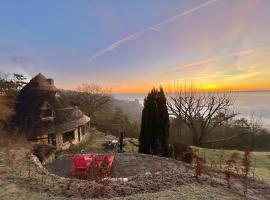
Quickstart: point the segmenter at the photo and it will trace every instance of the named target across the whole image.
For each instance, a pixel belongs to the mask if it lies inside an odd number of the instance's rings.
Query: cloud
[[[157,32],[161,32],[161,30],[157,28],[159,27],[180,18],[195,12],[212,4],[218,1],[219,0],[210,0],[206,2],[187,10],[180,13],[153,26],[147,26],[143,25],[143,26],[145,29]],[[133,40],[137,39],[142,33],[143,32],[137,32],[135,33],[134,33],[118,40],[119,41],[114,42],[104,49],[101,50],[96,53],[90,57],[89,61],[91,62],[95,60],[97,58],[120,47],[122,45]]]
[[[266,46],[264,47],[256,48],[244,50],[228,54],[219,56],[211,57],[204,59],[199,60],[194,62],[182,65],[179,66],[173,69],[169,69],[168,71],[176,71],[185,68],[193,67],[202,65],[207,64],[211,64],[216,62],[219,61],[227,59],[234,57],[238,57],[247,56],[253,54],[255,54],[261,52],[268,51],[270,50],[270,46]]]

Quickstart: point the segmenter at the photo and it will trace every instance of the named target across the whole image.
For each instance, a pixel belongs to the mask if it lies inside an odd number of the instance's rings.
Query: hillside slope
[[[52,174],[48,173],[33,163],[29,161],[27,154],[31,150],[31,146],[25,143],[17,142],[14,138],[10,141],[0,142],[0,199],[6,200],[29,199],[82,199],[93,199],[93,197],[114,197],[114,199],[191,199],[244,199],[242,186],[240,182],[236,181],[232,188],[228,190],[225,180],[221,176],[216,175],[211,178],[202,175],[198,183],[193,176],[193,170],[186,172],[164,172],[164,175],[159,174],[155,174],[145,177],[138,177],[130,182],[126,183],[120,182],[110,183],[106,186],[91,182],[78,180],[72,181],[69,179],[60,178]],[[270,186],[260,182],[252,181],[249,186],[248,195],[248,199],[270,199]]]

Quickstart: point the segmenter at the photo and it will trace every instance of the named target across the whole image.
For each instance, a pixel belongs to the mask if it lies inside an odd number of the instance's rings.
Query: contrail
[[[155,26],[150,26],[140,25],[147,29],[152,31],[159,32],[163,32],[159,29],[154,27]]]
[[[132,34],[125,37],[111,44],[106,48],[96,53],[92,56],[90,57],[89,61],[91,62],[97,58],[98,57],[108,52],[112,51],[117,48],[123,44],[135,39],[138,37],[139,37],[140,33],[141,32],[137,32],[137,33]]]
[[[153,26],[143,26],[145,29],[157,32],[161,32],[161,30],[157,28],[159,27],[175,20],[190,14],[195,12],[212,4],[218,1],[219,0],[210,0],[197,6],[180,13],[181,14],[176,15],[157,24]],[[115,49],[128,42],[136,39],[143,34],[141,33],[143,32],[137,32],[130,35],[126,36],[111,44],[107,47],[106,48],[99,51],[89,58],[90,63],[91,62],[95,60],[98,57],[102,56],[102,55],[114,50]]]
[[[210,0],[206,2],[199,5],[195,7],[185,11],[168,19],[165,20],[153,26],[154,27],[158,27],[166,24],[170,22],[180,18],[182,17],[190,14],[201,9],[210,5],[217,2],[219,0]]]

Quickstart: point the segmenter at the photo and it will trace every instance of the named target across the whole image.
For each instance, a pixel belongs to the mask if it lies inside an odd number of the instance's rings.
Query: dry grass
[[[1,149],[12,150],[24,149],[30,151],[32,150],[32,146],[27,140],[25,136],[18,134],[14,133],[10,133],[6,131],[1,130],[0,133],[0,147]]]
[[[11,106],[9,102],[6,98],[2,96],[0,96],[0,123],[3,123],[7,122],[14,113],[13,106],[12,104]],[[0,125],[2,126],[1,124]]]
[[[212,187],[208,185],[196,183],[190,183],[183,185],[167,190],[162,191],[155,193],[150,193],[138,194],[124,198],[121,197],[113,198],[113,200],[124,200],[122,199],[135,200],[139,199],[142,200],[177,200],[181,199],[196,200],[200,199],[201,200],[215,199],[230,200],[234,200],[247,199],[242,196],[238,194],[223,188],[219,187]]]

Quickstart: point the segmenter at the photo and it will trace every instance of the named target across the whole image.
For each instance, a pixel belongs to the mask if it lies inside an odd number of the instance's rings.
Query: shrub
[[[200,156],[198,152],[198,150],[191,150],[191,154],[193,159],[195,163],[195,176],[197,181],[199,181],[199,176],[203,175],[201,174],[206,174],[210,176],[210,175],[207,170],[205,166],[206,164],[206,160],[201,157]]]
[[[193,159],[192,158],[192,148],[188,145],[184,144],[180,142],[175,142],[170,145],[169,150],[170,157],[174,158],[174,159],[178,160],[191,164]]]
[[[39,144],[35,144],[33,147],[33,154],[37,156],[41,162],[42,162],[50,156],[56,151],[56,147],[52,145]]]
[[[232,153],[230,158],[224,162],[226,163],[226,164],[224,172],[226,181],[227,181],[227,187],[230,188],[231,188],[231,184],[230,179],[233,177],[238,177],[238,176],[235,172],[235,170],[237,171],[239,170],[236,170],[237,168],[237,163],[239,155],[238,153]]]
[[[244,193],[246,196],[247,192],[248,180],[248,176],[250,171],[251,163],[251,152],[250,148],[246,148],[244,152],[244,156],[242,162],[243,167],[242,170],[243,174],[242,174],[244,181]]]
[[[25,150],[31,150],[31,145],[27,140],[25,136],[19,134],[13,133],[11,133],[7,131],[0,130],[0,148],[7,148],[12,147],[14,149],[21,149],[21,148]]]

